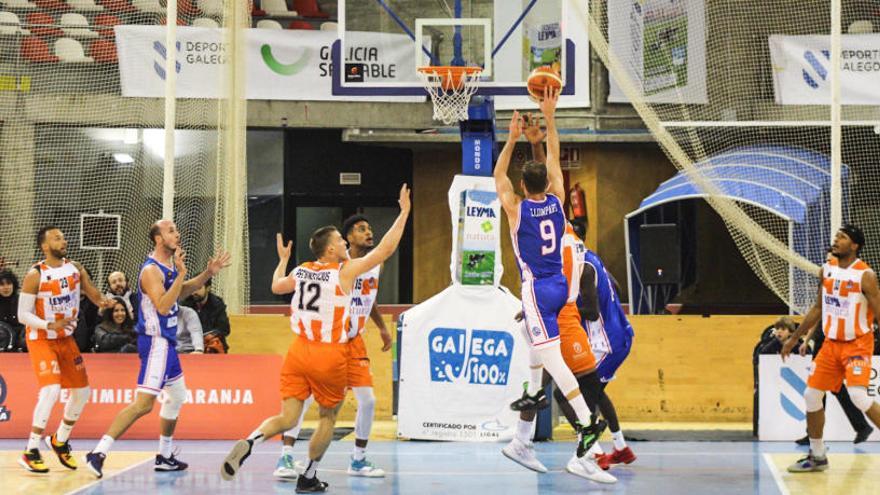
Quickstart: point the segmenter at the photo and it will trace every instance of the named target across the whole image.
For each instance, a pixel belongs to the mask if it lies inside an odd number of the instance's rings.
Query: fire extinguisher
[[[585,194],[579,183],[575,183],[569,192],[570,196],[569,198],[572,216],[575,219],[580,219],[585,220],[587,217]]]

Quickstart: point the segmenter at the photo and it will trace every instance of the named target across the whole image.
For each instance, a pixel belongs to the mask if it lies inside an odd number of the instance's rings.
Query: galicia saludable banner
[[[806,411],[803,395],[807,385],[807,380],[814,367],[810,357],[792,356],[783,362],[779,355],[761,355],[759,363],[759,439],[773,441],[793,441],[806,435]],[[825,403],[826,416],[823,439],[831,441],[852,441],[856,434],[835,397],[827,392]],[[873,356],[871,368],[858,371],[871,375],[868,396],[877,401],[880,395],[880,356]],[[880,431],[875,428],[868,440],[880,441]]]
[[[264,418],[277,414],[280,405],[279,376],[282,357],[278,355],[180,355],[188,394],[176,428],[175,439],[228,439],[245,438]],[[73,438],[101,438],[118,412],[134,400],[140,362],[136,354],[87,354],[83,354],[91,389],[90,398],[73,432]],[[26,438],[30,429],[39,391],[34,369],[28,354],[0,353],[0,438]],[[155,439],[159,429],[158,404],[153,412],[142,418],[129,429],[123,438],[131,439]],[[53,409],[48,431],[53,432],[61,417],[69,393],[63,389],[59,403]]]
[[[500,223],[501,207],[492,177],[456,175],[448,193],[448,197],[454,235],[451,256],[451,274],[453,282],[465,285],[499,285],[503,271],[500,247]],[[485,150],[486,167],[491,167],[491,143],[486,143]]]
[[[335,31],[246,29],[246,97],[255,100],[289,100],[312,101],[330,100],[363,101],[424,101],[425,97],[365,97],[333,96],[331,88],[331,45],[338,38]],[[166,49],[164,26],[119,25],[115,28],[122,95],[126,97],[164,97]],[[226,49],[221,28],[178,27],[176,78],[177,98],[218,98],[222,96],[224,75],[222,66],[226,59]],[[405,34],[353,33],[347,60],[362,62],[364,80],[370,82],[418,82],[412,70],[414,53],[411,41]]]
[[[401,315],[400,396],[398,415],[398,437],[414,439],[464,441],[498,441],[512,439],[519,413],[511,410],[508,404],[521,396],[523,383],[529,379],[528,343],[520,324],[513,319],[522,307],[520,301],[502,288],[490,286],[474,287],[453,284],[445,290]]]
[[[769,37],[769,43],[773,72],[775,103],[785,105],[830,105],[830,36],[814,35],[790,36],[774,35]],[[880,34],[861,34],[853,35],[843,34],[842,40],[840,76],[841,86],[841,103],[849,105],[880,105],[880,94],[876,91],[880,84]]]

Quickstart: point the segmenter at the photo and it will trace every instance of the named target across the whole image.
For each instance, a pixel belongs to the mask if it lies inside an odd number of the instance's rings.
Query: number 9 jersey
[[[305,262],[296,268],[292,275],[296,282],[296,288],[291,301],[291,327],[293,332],[311,341],[326,343],[344,343],[348,341],[347,328],[349,324],[349,311],[351,295],[344,293],[340,285],[339,272],[342,265],[338,263]]]

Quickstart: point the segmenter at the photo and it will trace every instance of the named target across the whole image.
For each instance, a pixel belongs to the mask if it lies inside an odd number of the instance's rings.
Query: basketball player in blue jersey
[[[180,233],[172,220],[160,220],[152,225],[149,234],[155,248],[142,266],[137,283],[139,307],[136,329],[138,334],[138,349],[141,363],[135,400],[118,413],[110,427],[93,451],[86,454],[86,466],[96,477],[101,478],[104,461],[114,441],[141,417],[151,412],[157,397],[164,389],[166,395],[160,410],[160,427],[159,448],[154,467],[154,471],[178,471],[186,469],[188,465],[178,460],[172,451],[172,437],[180,410],[186,398],[186,389],[180,364],[176,351],[178,300],[188,297],[230,264],[229,253],[221,252],[209,260],[206,270],[190,280],[186,280],[185,254],[180,245]]]
[[[546,123],[547,145],[546,165],[535,161],[528,161],[523,168],[520,184],[525,196],[521,197],[515,193],[508,175],[509,164],[517,141],[523,132],[524,122],[518,112],[514,112],[510,125],[508,139],[498,158],[494,172],[497,193],[508,218],[515,252],[522,279],[522,298],[526,332],[531,343],[530,362],[531,366],[530,379],[524,398],[537,401],[542,392],[541,379],[544,369],[551,376],[574,410],[578,421],[578,443],[575,456],[566,468],[573,474],[599,482],[614,482],[613,478],[604,473],[586,453],[598,439],[602,429],[592,423],[590,411],[580,391],[577,380],[564,362],[559,346],[559,329],[556,316],[566,303],[568,295],[568,284],[562,272],[561,240],[565,229],[565,215],[561,199],[564,194],[563,178],[559,160],[560,152],[559,134],[555,122],[555,112],[559,92],[548,87],[540,104]]]

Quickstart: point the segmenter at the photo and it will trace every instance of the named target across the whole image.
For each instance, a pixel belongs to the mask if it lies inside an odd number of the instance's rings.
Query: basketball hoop
[[[479,87],[481,67],[465,66],[426,66],[418,68],[418,72],[425,88],[431,97],[434,107],[433,119],[443,121],[448,126],[468,119],[468,106],[471,99]]]

